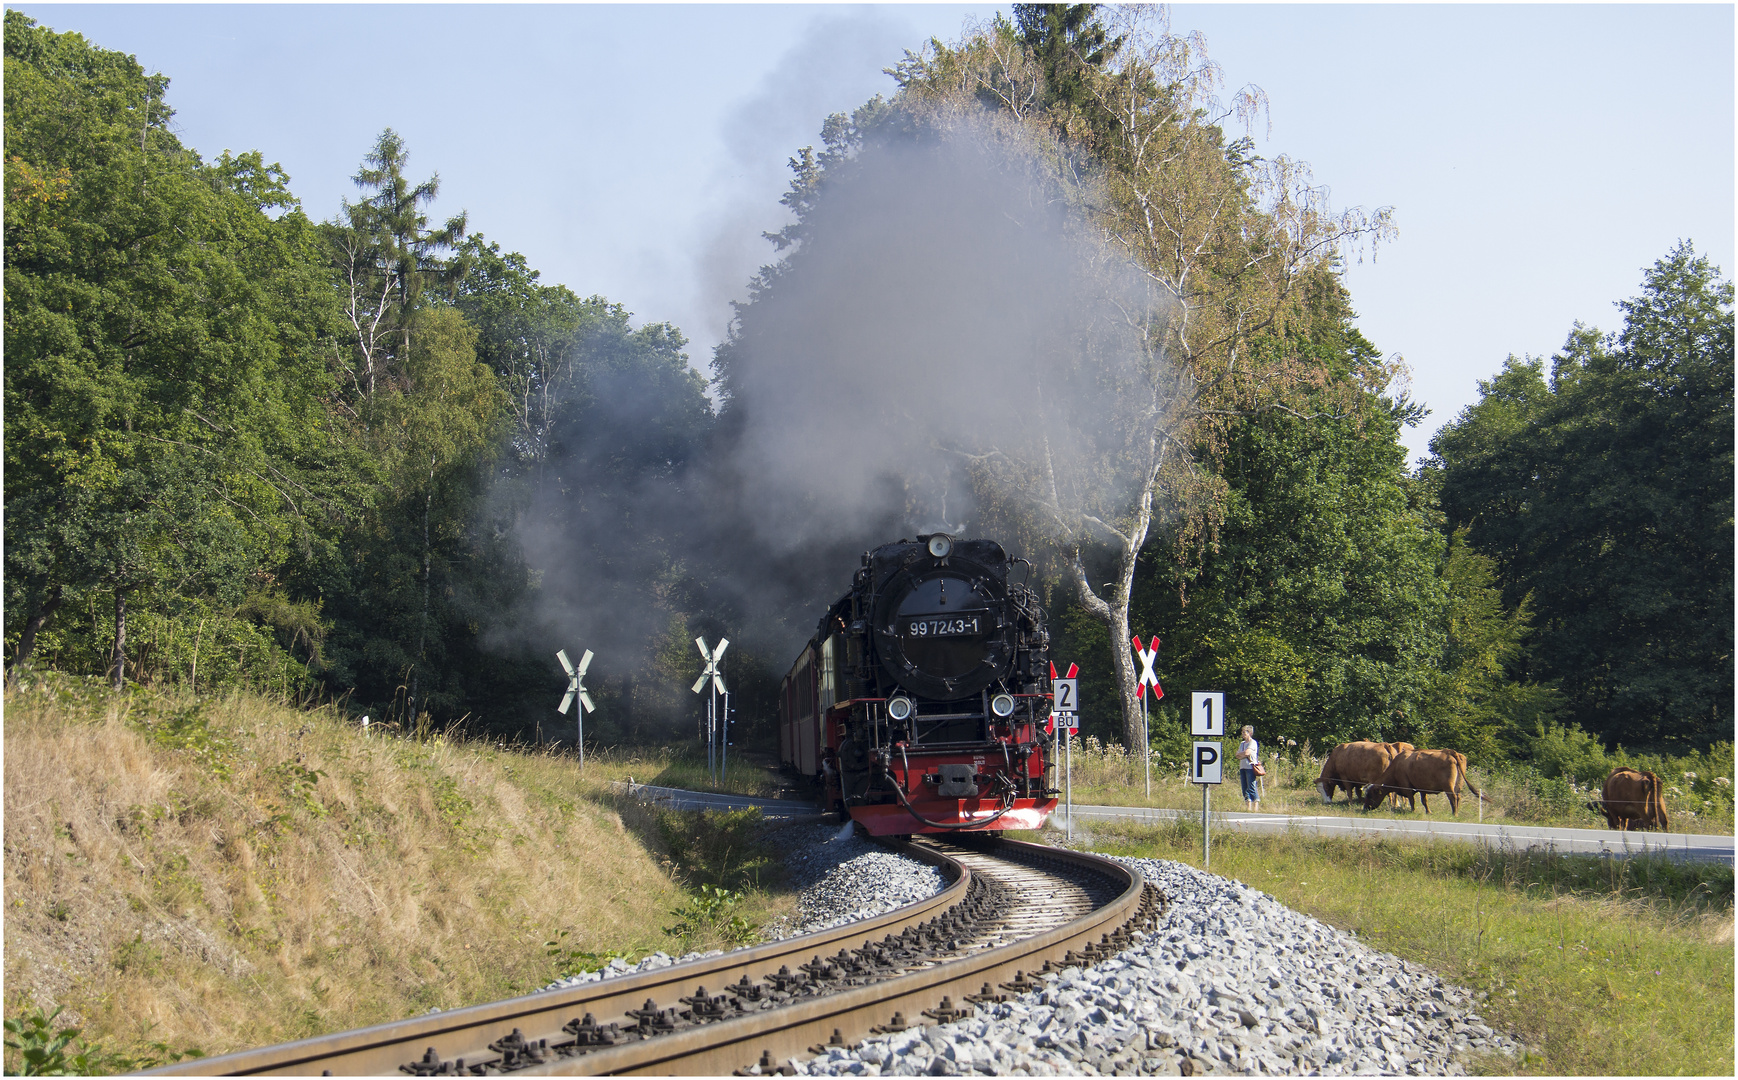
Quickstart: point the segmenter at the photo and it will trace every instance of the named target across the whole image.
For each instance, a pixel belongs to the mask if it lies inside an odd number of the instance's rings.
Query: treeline
[[[702,378],[688,365],[681,334],[665,324],[634,328],[621,306],[541,283],[523,259],[472,233],[463,215],[431,225],[438,180],[413,181],[402,140],[386,130],[356,173],[358,196],[331,221],[313,221],[290,192],[286,175],[256,152],[205,162],[171,133],[166,78],[147,75],[132,58],[6,13],[5,662],[105,674],[115,683],[160,681],[336,697],[403,723],[469,717],[489,731],[530,734],[559,689],[551,674],[557,632],[532,609],[541,571],[524,559],[523,531],[564,526],[560,517],[607,519],[613,510],[574,492],[574,468],[621,479],[678,467],[711,420]],[[658,422],[638,427],[632,401],[657,402]]]
[[[1061,659],[1082,663],[1086,729],[1128,743],[1140,730],[1130,633],[1161,636],[1155,736],[1189,689],[1220,688],[1266,739],[1401,738],[1495,760],[1580,729],[1629,748],[1703,749],[1732,733],[1732,289],[1687,243],[1648,271],[1615,336],[1577,327],[1554,361],[1513,360],[1410,473],[1397,435],[1425,411],[1391,389],[1399,369],[1358,333],[1339,267],[1392,232],[1386,211],[1332,213],[1297,162],[1263,159],[1224,125],[1263,106],[1258,90],[1216,99],[1216,68],[1147,10],[1016,4],[1015,17],[906,56],[896,95],[827,121],[820,150],[798,154],[786,228],[716,355],[715,408],[677,330],[553,285],[458,218],[429,223],[437,182],[413,182],[401,140],[386,131],[357,172],[358,200],[316,223],[258,153],[203,162],[169,132],[164,81],[130,59],[6,15],[6,659],[114,678],[337,695],[406,723],[464,717],[502,735],[553,731],[554,647],[601,643],[594,729],[603,738],[664,738],[693,719],[694,635],[731,636],[732,690],[747,735],[767,731],[780,673],[866,548],[927,527],[962,525],[1036,559]]]

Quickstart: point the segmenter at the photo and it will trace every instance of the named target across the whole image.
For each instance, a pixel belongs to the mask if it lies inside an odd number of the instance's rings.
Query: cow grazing
[[[1669,831],[1669,819],[1663,797],[1663,785],[1660,777],[1652,772],[1620,767],[1609,775],[1603,786],[1600,808],[1606,817],[1609,828],[1627,831],[1631,829]]]
[[[1391,758],[1397,757],[1402,753],[1416,749],[1415,745],[1405,742],[1388,742],[1381,744],[1389,750]],[[1391,810],[1398,810],[1400,796],[1396,793],[1390,793],[1389,800]]]
[[[1459,789],[1462,784],[1476,796],[1481,795],[1466,776],[1466,756],[1453,750],[1411,750],[1396,756],[1378,780],[1367,787],[1364,796],[1365,810],[1374,810],[1388,793],[1406,797],[1409,807],[1415,808],[1414,795],[1423,801],[1425,813],[1429,814],[1428,793],[1447,793],[1453,815],[1458,813]]]
[[[1326,802],[1332,802],[1337,789],[1345,790],[1350,800],[1360,796],[1365,786],[1378,780],[1394,757],[1393,745],[1366,741],[1356,741],[1335,746],[1324,761],[1317,785]]]

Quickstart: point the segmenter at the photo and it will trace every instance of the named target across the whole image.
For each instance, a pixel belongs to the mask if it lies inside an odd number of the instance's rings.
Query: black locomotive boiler
[[[782,684],[780,745],[783,764],[819,784],[823,808],[842,810],[873,835],[1039,828],[1055,805],[1057,792],[1048,785],[1041,727],[1050,710],[1048,636],[1037,594],[1030,584],[1032,565],[989,540],[960,540],[938,532],[866,552],[849,591],[829,609]],[[1010,576],[1017,564],[1026,568],[1022,581]]]

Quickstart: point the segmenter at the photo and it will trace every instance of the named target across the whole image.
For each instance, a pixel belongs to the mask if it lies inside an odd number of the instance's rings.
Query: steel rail
[[[654,971],[270,1047],[164,1066],[148,1075],[318,1075],[393,1075],[427,1060],[446,1076],[508,1069],[521,1075],[590,1075],[628,1073],[725,1074],[759,1061],[772,1065],[830,1040],[859,1041],[876,1025],[917,1024],[925,1013],[945,1019],[969,1009],[968,996],[1029,971],[1098,958],[1131,922],[1151,912],[1153,899],[1137,874],[1114,862],[1083,853],[1006,840],[999,845],[1024,862],[1059,862],[1114,883],[1114,900],[1070,921],[1023,940],[952,959],[910,964],[903,973],[648,1038],[636,1038],[567,1055],[559,1051],[575,1043],[574,1026],[585,1013],[607,1023],[645,1005],[669,1011],[675,1003],[730,990],[739,979],[755,982],[811,957],[874,946],[882,937],[926,924],[958,907],[972,891],[973,871],[929,844],[903,844],[903,851],[940,867],[951,883],[936,896],[871,920]]]
[[[518,1028],[535,1038],[561,1034],[560,1027],[569,1019],[589,1011],[606,1021],[618,1019],[648,999],[671,1002],[702,984],[715,992],[724,990],[744,976],[753,981],[837,949],[855,947],[928,920],[963,901],[971,879],[959,864],[933,851],[911,844],[907,853],[940,869],[949,884],[931,897],[868,920],[651,971],[317,1037],[162,1066],[142,1075],[321,1075],[392,1075],[432,1047],[444,1058],[495,1058],[486,1045]]]

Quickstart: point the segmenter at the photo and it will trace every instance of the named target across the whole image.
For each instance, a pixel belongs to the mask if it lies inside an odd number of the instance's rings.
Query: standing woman
[[[1252,725],[1242,727],[1242,741],[1236,755],[1239,760],[1239,775],[1247,812],[1258,811],[1259,791],[1257,784],[1259,760],[1259,743],[1254,739]]]

